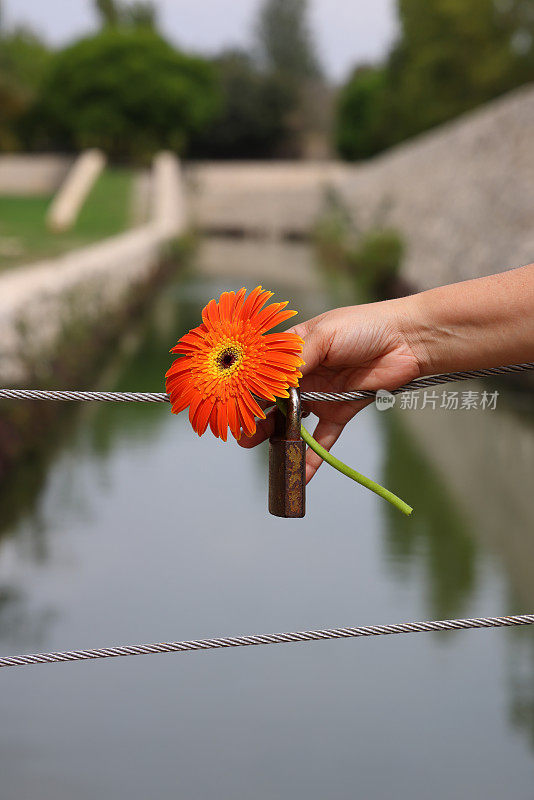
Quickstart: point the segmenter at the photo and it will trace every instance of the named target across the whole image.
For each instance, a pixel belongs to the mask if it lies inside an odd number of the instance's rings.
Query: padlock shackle
[[[286,402],[286,415],[285,438],[289,441],[299,441],[301,438],[301,413],[300,390],[291,386],[288,391],[289,397]]]
[[[290,387],[288,400],[278,401],[275,413],[275,430],[269,445],[269,510],[274,516],[288,518],[302,518],[305,514],[305,467],[306,445],[301,436],[301,407],[299,390]]]

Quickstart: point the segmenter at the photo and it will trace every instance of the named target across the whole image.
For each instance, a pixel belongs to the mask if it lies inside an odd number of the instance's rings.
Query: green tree
[[[525,52],[519,52],[515,43],[520,30],[528,37],[534,35],[534,18],[530,22],[530,31],[526,16],[522,27],[519,20],[526,8],[526,3],[497,3],[493,0],[435,0],[431,3],[420,0],[399,0],[399,12],[402,29],[402,37],[390,56],[389,69],[393,93],[398,99],[398,134],[404,137],[445,121],[498,95],[534,76],[528,69],[530,44]]]
[[[37,95],[51,58],[50,52],[37,36],[27,29],[21,28],[11,32],[3,29],[0,23],[0,150],[8,150],[17,149],[22,146],[21,127],[24,116]]]
[[[308,20],[308,0],[265,0],[261,8],[257,28],[258,51],[260,62],[267,71],[283,75],[286,79],[296,83],[321,78],[321,70]]]
[[[287,134],[286,118],[292,104],[292,99],[284,82],[277,76],[263,73],[245,51],[228,51],[213,61],[218,80],[221,100],[218,112],[210,124],[193,139],[190,152],[194,157],[213,158],[264,158],[276,155]]]
[[[290,100],[286,121],[287,133],[279,155],[294,157],[305,156],[310,150],[327,152],[332,118],[332,98],[325,84],[308,16],[308,0],[263,0],[256,27],[256,57],[261,68],[269,75],[275,76],[285,87]]]
[[[129,24],[135,27],[141,27],[152,29],[156,29],[157,25],[157,13],[156,8],[152,2],[146,2],[142,0],[139,0],[126,7],[126,13]]]
[[[119,6],[116,0],[95,0],[95,8],[103,26],[117,27],[119,23],[120,15]]]
[[[137,0],[131,3],[120,2],[120,0],[95,0],[95,8],[100,19],[103,27],[143,27],[152,29],[156,29],[157,25],[157,13],[154,4],[148,0]]]
[[[383,67],[362,67],[356,69],[348,83],[342,88],[338,100],[338,108],[335,133],[337,150],[344,159],[355,160],[369,157],[384,149],[389,142],[386,118],[388,112],[387,97],[387,74]]]
[[[384,83],[380,89],[372,77],[356,72],[341,93],[337,121],[337,140],[342,154],[349,158],[360,158],[370,154],[368,144],[374,139],[378,150],[446,121],[534,78],[534,5],[531,0],[436,0],[398,0],[400,35],[386,61],[377,72],[383,69]]]
[[[144,28],[107,28],[98,34],[81,40],[57,54],[31,117],[34,146],[71,150],[93,146],[100,147],[114,159],[144,159],[160,148],[183,150],[190,136],[198,132],[209,122],[216,108],[217,96],[213,70],[206,61],[180,53],[154,31]]]

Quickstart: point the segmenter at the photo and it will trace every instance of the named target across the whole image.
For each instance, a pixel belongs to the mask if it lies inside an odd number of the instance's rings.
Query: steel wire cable
[[[94,659],[258,645],[277,644],[376,636],[408,633],[506,627],[534,624],[534,614],[418,622],[350,628],[326,629],[296,632],[182,641],[92,649],[31,654],[0,657],[0,668],[4,667]],[[141,402],[157,403],[170,401],[165,393],[138,392],[59,391],[51,390],[0,389],[0,399],[14,399],[68,401]],[[534,363],[523,363],[495,368],[448,373],[417,379],[392,391],[392,394],[414,391],[448,382],[534,370]],[[354,401],[372,399],[377,395],[375,391],[355,391],[338,393],[302,392],[302,401]]]
[[[91,649],[0,657],[0,668],[38,664],[166,653],[263,645],[306,642],[410,633],[429,632],[520,626],[534,624],[534,614],[508,616],[414,622],[385,625],[312,630],[296,632],[267,634],[181,641]]]
[[[0,389],[0,399],[58,401],[75,401],[132,402],[161,403],[170,401],[166,393],[150,392],[116,392],[60,390],[22,389]],[[416,379],[396,389],[391,390],[391,394],[398,394],[417,391],[452,381],[463,381],[478,378],[517,373],[534,370],[534,363],[523,363],[486,369],[452,372]],[[359,390],[344,392],[320,392],[302,391],[301,396],[301,401],[357,401],[375,399],[376,391]]]

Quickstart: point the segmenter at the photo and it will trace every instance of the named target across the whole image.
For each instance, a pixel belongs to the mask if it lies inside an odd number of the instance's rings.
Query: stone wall
[[[13,154],[1,154],[0,159],[0,194],[9,195],[47,195],[55,192],[66,177],[73,160],[70,156],[53,155]]]
[[[350,170],[343,179],[342,192],[357,223],[364,227],[375,223],[393,225],[404,234],[408,249],[404,270],[405,278],[417,287],[427,288],[450,282],[489,274],[534,261],[534,87],[527,86],[428,134],[421,136],[381,157]]]
[[[401,231],[408,247],[403,276],[416,287],[425,288],[498,271],[534,261],[534,86],[527,86],[370,161],[352,166],[333,162],[307,163],[193,164],[187,172],[193,222],[202,230],[278,236],[307,234],[322,211],[329,191],[339,192],[360,230],[373,225],[392,225]]]

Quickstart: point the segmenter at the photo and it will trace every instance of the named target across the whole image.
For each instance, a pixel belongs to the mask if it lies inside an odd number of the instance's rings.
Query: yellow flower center
[[[209,358],[209,371],[214,375],[226,378],[235,373],[240,367],[243,361],[244,355],[243,347],[237,341],[226,340],[213,350]]]

